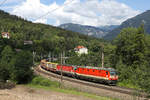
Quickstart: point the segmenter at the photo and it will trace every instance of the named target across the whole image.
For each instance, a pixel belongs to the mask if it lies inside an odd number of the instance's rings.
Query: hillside
[[[84,25],[69,23],[65,23],[67,24],[63,24],[58,27],[62,27],[60,28],[68,30],[75,32],[76,32],[90,36],[92,36],[100,38],[108,34],[109,32],[110,31],[118,26],[109,26],[97,27]]]
[[[104,35],[104,39],[112,40],[113,39],[118,35],[123,28],[130,27],[139,27],[140,24],[144,24],[144,26],[146,33],[150,34],[150,10],[147,11],[134,17],[129,19],[124,22],[117,28],[111,31],[110,34],[109,34],[105,36]]]
[[[11,36],[11,41],[12,39],[11,46],[14,48],[23,48],[23,41],[28,40],[32,40],[34,44],[33,49],[37,50],[41,50],[37,52],[39,52],[43,51],[48,52],[48,50],[54,52],[59,52],[63,49],[62,48],[66,50],[74,49],[75,46],[79,45],[83,45],[88,46],[88,42],[91,40],[98,40],[95,38],[86,36],[75,32],[69,31],[56,27],[50,25],[40,24],[36,24],[25,20],[16,16],[12,15],[0,10],[0,32],[10,32]],[[41,45],[42,47],[41,49],[36,45]]]
[[[49,25],[33,23],[16,16],[10,14],[3,11],[0,11],[0,33],[6,33],[10,34],[10,38],[6,38],[1,35],[0,36],[0,72],[1,70],[0,77],[1,75],[0,80],[7,82],[5,81],[11,79],[14,81],[19,84],[23,83],[27,83],[32,80],[33,74],[33,72],[31,68],[36,62],[40,62],[41,59],[48,59],[50,56],[52,62],[61,63],[60,54],[65,51],[65,57],[69,58],[65,60],[65,64],[76,65],[80,65],[85,66],[83,65],[96,66],[100,66],[101,62],[101,56],[98,56],[102,49],[102,44],[104,44],[106,48],[106,52],[105,55],[109,55],[110,51],[109,46],[113,47],[112,46],[111,44],[107,43],[100,39],[81,34],[75,32],[69,31]],[[86,55],[84,54],[80,56],[74,52],[74,48],[78,46],[80,46],[78,45],[87,47],[88,49],[88,54]],[[109,62],[108,59],[107,62]]]

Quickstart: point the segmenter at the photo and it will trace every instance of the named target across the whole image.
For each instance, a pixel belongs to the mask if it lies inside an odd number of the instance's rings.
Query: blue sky
[[[150,0],[118,0],[118,1],[126,4],[132,8],[136,10],[140,10],[142,12],[148,10],[150,10]]]
[[[129,18],[133,17],[145,11],[150,9],[150,0],[7,0],[4,4],[0,6],[0,9],[10,13],[21,17],[34,22],[37,23],[42,23],[54,25],[56,26],[61,24],[68,23],[75,23],[85,25],[97,26],[112,25],[118,25]],[[5,0],[0,0],[0,5],[3,1]],[[48,13],[49,11],[49,14],[45,14]]]

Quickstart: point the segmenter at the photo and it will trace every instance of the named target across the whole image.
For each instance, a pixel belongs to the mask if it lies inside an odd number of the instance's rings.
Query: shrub
[[[0,89],[10,89],[15,87],[17,85],[15,83],[11,82],[3,83],[5,82],[0,82]]]
[[[40,85],[45,86],[50,86],[51,84],[51,82],[50,81],[45,79],[46,80],[42,80],[40,84]]]
[[[51,81],[47,79],[43,78],[39,76],[37,77],[36,77],[32,80],[32,84],[37,85],[46,86],[50,86],[51,85]]]

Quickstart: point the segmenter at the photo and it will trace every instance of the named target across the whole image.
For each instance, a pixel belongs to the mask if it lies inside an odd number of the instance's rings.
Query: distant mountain
[[[149,34],[150,34],[150,10],[147,11],[134,17],[129,19],[124,22],[117,28],[111,31],[110,34],[105,35],[104,38],[104,39],[111,40],[115,38],[120,32],[123,28],[132,27],[138,27],[142,24],[144,24],[145,31]]]
[[[61,28],[75,32],[76,32],[90,36],[92,36],[100,38],[108,34],[109,32],[110,31],[118,26],[112,25],[114,26],[109,26],[97,27],[84,25],[69,23],[65,23],[67,24],[63,24],[59,26]]]
[[[100,29],[108,31],[111,31],[116,28],[120,26],[118,25],[108,25],[104,26],[99,26]]]

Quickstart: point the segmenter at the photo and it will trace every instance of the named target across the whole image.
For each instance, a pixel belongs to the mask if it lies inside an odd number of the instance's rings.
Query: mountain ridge
[[[120,32],[123,28],[132,27],[136,27],[136,28],[140,26],[142,24],[144,24],[144,28],[146,32],[146,33],[150,34],[150,28],[149,30],[150,26],[150,10],[148,10],[136,16],[129,19],[128,19],[122,23],[119,27],[111,31],[110,30],[110,34],[106,34],[108,35],[104,36],[104,39],[109,40],[113,40]]]
[[[108,32],[115,28],[119,26],[115,25],[109,26],[105,26],[101,27],[103,26],[97,27],[87,25],[83,25],[71,23],[66,23],[64,24],[59,25],[61,26],[57,26],[63,29],[70,30],[71,31],[80,33],[85,35],[92,36],[99,38],[101,38],[107,34],[110,33]]]

